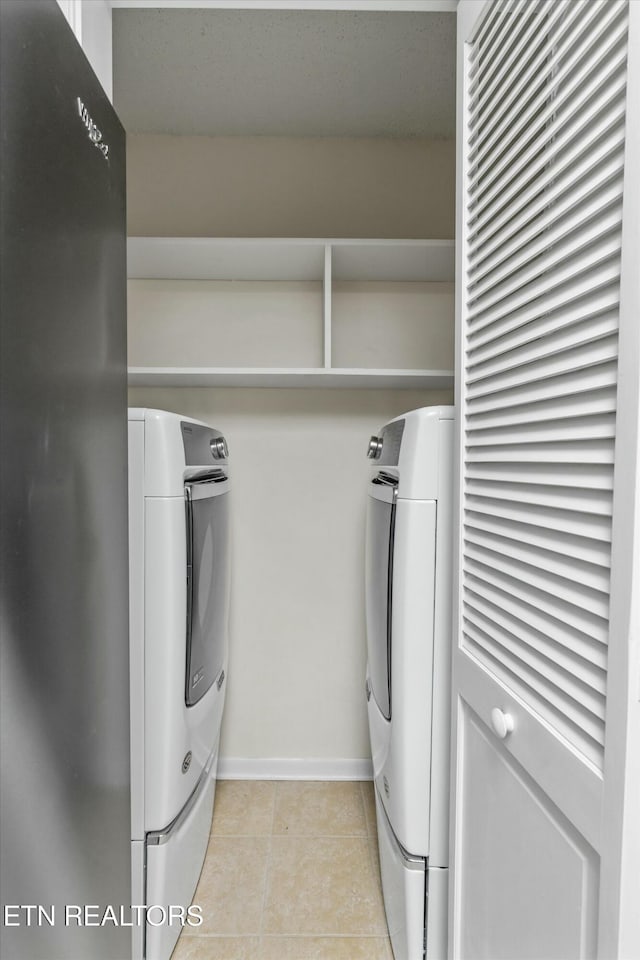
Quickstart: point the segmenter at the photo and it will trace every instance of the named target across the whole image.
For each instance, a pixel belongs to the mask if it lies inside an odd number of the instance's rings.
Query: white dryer
[[[379,850],[385,908],[395,960],[443,960],[447,955],[448,830],[449,784],[453,448],[453,407],[429,407],[407,413],[388,423],[370,441],[368,455],[371,461],[366,531],[367,704],[375,786]]]
[[[229,474],[227,444],[221,433],[203,423],[161,410],[129,409],[129,437],[130,613],[133,903],[157,908],[147,913],[146,924],[134,928],[134,959],[168,960],[182,928],[183,916],[174,908],[191,904],[206,852],[213,808],[220,731],[226,686],[230,570],[229,549]]]

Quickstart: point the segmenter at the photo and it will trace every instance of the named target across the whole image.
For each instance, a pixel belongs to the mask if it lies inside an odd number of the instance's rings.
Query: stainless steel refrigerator
[[[1,0],[0,11],[1,233],[0,237],[1,565],[1,750],[0,861],[3,916],[0,920],[0,956],[5,960],[122,960],[130,956],[131,929],[119,924],[118,905],[130,905],[130,827],[127,494],[125,156],[125,133],[55,0]],[[107,906],[115,907],[117,923],[95,924]],[[98,907],[87,915],[74,908]]]

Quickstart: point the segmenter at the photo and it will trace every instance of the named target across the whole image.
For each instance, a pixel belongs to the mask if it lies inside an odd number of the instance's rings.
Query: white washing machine
[[[366,611],[368,660],[366,685],[377,813],[379,852],[385,908],[395,960],[443,960],[447,955],[447,922],[452,546],[453,447],[453,407],[429,407],[410,412],[389,422],[370,441],[368,455],[371,461],[366,532]]]
[[[135,959],[168,960],[182,928],[181,913],[168,907],[190,906],[205,857],[213,809],[219,740],[226,686],[230,569],[229,546],[229,473],[227,444],[221,433],[203,423],[161,410],[129,409],[129,435],[130,613],[133,903],[154,906],[143,925],[133,927]]]

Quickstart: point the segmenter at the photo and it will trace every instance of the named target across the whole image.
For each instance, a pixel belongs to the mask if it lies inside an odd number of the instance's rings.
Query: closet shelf
[[[362,307],[362,296],[378,299],[378,288],[354,290],[355,284],[377,281],[391,285],[443,283],[450,289],[416,293],[434,298],[434,315],[426,318],[440,344],[449,336],[443,324],[443,298],[450,298],[453,325],[454,242],[450,240],[326,239],[167,237],[131,237],[128,242],[128,274],[132,280],[187,281],[186,288],[166,287],[174,315],[168,318],[157,298],[164,299],[165,294],[155,286],[156,311],[129,313],[136,360],[147,365],[129,367],[129,383],[133,386],[307,387],[421,389],[452,389],[453,371],[446,369],[407,369],[404,364],[422,356],[424,364],[447,365],[442,349],[417,349],[425,334],[416,330],[415,310],[404,317],[388,306],[386,315]],[[234,308],[228,306],[234,289],[200,288],[194,301],[192,281],[315,282],[322,347],[315,366],[191,366],[174,335],[180,325],[202,337],[201,357],[206,361],[224,356],[225,337],[233,343]],[[283,323],[278,320],[278,309],[262,315],[253,308],[254,335],[271,349],[287,326],[284,317],[292,299],[282,291]],[[394,349],[394,342],[412,330],[417,350]],[[359,328],[363,350],[350,348],[350,323]],[[209,303],[211,323],[203,322],[193,303]],[[269,358],[292,362],[283,342],[283,351],[270,349]],[[154,336],[175,344],[163,353],[155,349]],[[238,358],[257,360],[256,350],[239,349]],[[308,306],[300,311],[301,329],[308,329]],[[237,290],[243,298],[234,301],[247,311],[246,291]],[[415,303],[414,292],[404,291],[407,304]],[[350,301],[351,314],[345,313],[345,294]],[[358,365],[365,358],[377,368]],[[380,369],[388,356],[390,368]]]
[[[209,368],[129,367],[129,386],[166,387],[254,387],[366,389],[383,387],[389,389],[452,389],[454,382],[453,370],[386,370],[358,368]]]
[[[293,281],[320,280],[325,278],[327,248],[331,253],[331,274],[333,280],[420,282],[454,281],[454,240],[402,240],[296,239],[130,237],[128,241],[128,272],[130,278],[143,279]]]

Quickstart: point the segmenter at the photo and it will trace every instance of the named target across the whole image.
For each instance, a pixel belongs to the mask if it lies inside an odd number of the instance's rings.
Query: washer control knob
[[[367,452],[367,457],[373,460],[377,459],[381,456],[383,445],[383,438],[373,435],[370,439]]]
[[[210,445],[212,456],[215,460],[226,459],[228,456],[228,447],[224,437],[219,437],[211,440]]]

